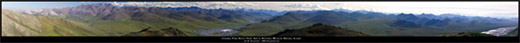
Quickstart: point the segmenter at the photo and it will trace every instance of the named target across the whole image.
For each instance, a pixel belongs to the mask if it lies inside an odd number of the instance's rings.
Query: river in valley
[[[502,36],[506,35],[516,29],[518,27],[502,27],[504,28],[499,28],[486,31],[480,33],[490,34],[496,36]]]
[[[194,32],[203,36],[233,36],[231,35],[241,32],[237,30],[232,30],[235,28],[241,28],[245,26],[246,25],[240,25],[238,26],[231,26],[225,27],[211,28],[207,29],[195,30]]]

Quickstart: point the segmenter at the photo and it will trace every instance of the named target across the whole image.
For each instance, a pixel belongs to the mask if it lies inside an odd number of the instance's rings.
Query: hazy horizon
[[[263,9],[281,11],[304,10],[326,10],[339,9],[360,10],[364,10],[380,12],[389,13],[415,13],[413,14],[428,13],[434,14],[436,15],[448,13],[453,14],[458,14],[468,16],[494,17],[499,18],[518,18],[518,2],[2,2],[2,9],[32,9],[53,8],[74,7],[82,4],[103,3],[109,3],[115,6],[127,6],[150,7],[189,7],[194,6],[202,8],[211,9],[219,9],[217,8],[228,9],[242,8],[251,9]],[[232,5],[234,7],[228,7]]]

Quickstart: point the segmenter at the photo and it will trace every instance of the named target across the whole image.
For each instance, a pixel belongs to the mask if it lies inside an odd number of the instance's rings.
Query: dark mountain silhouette
[[[151,27],[147,27],[149,28],[146,28],[138,32],[144,32],[150,30]]]
[[[285,30],[276,34],[272,35],[273,36],[369,36],[369,35],[359,32],[355,31],[342,29],[341,27],[331,26],[333,25],[327,25],[319,23],[317,24],[315,24],[311,26],[299,29],[291,29]]]
[[[133,32],[129,34],[123,35],[126,36],[188,36],[186,34],[175,28],[171,27],[167,28],[161,29],[157,31],[147,30],[149,29],[143,29],[143,31],[135,32]]]

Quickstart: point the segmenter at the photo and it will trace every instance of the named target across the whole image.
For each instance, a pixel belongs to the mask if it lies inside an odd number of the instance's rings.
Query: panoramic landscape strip
[[[175,36],[254,36],[336,36],[340,37],[347,36],[424,36],[447,37],[494,37],[498,36],[511,37],[517,37],[518,33],[518,2],[464,2],[461,4],[457,2],[2,2],[2,36]]]

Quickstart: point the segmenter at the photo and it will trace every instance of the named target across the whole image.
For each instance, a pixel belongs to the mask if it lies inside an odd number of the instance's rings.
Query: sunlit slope
[[[38,33],[42,33],[41,30],[43,29],[40,29],[41,25],[39,21],[38,22],[38,18],[31,16],[26,15],[19,13],[8,10],[2,10],[2,14],[1,14],[2,19],[1,23],[2,21],[2,36],[36,36],[41,35]]]
[[[112,33],[113,34],[108,33],[105,31],[98,29],[92,27],[84,23],[73,21],[65,19],[59,18],[54,18],[50,17],[40,16],[40,21],[42,22],[42,26],[41,28],[43,33],[42,34],[41,32],[42,36],[104,36],[115,35]]]
[[[2,36],[103,36],[110,35],[112,34],[108,34],[102,31],[91,27],[83,23],[72,21],[65,19],[52,17],[40,16],[31,16],[7,10],[2,10]]]

